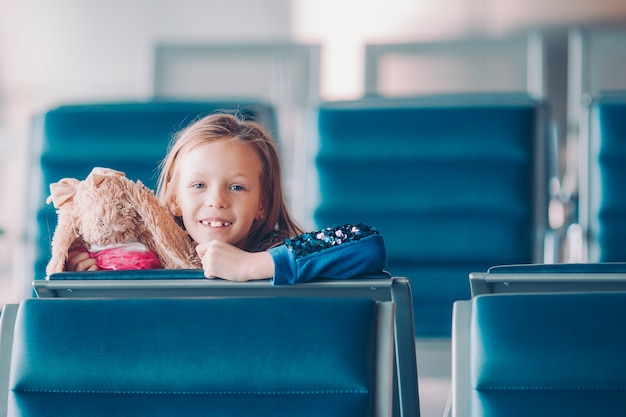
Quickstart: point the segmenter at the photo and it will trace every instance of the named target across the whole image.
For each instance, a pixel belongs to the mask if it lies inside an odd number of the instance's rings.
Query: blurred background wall
[[[16,268],[22,261],[21,247],[23,216],[23,191],[29,186],[25,174],[25,161],[31,117],[35,114],[62,103],[142,99],[152,98],[163,85],[158,85],[158,52],[169,45],[219,45],[264,43],[314,45],[316,65],[303,88],[308,104],[316,101],[356,98],[368,92],[366,46],[371,45],[410,43],[431,45],[430,52],[440,47],[454,49],[459,42],[513,37],[531,32],[540,34],[540,76],[533,78],[525,60],[504,73],[519,71],[528,90],[551,99],[557,127],[564,139],[575,126],[568,126],[568,91],[572,89],[571,49],[574,31],[622,27],[626,22],[626,2],[618,0],[393,0],[112,0],[105,2],[90,0],[0,0],[0,230],[0,304],[16,297],[13,283],[19,273]],[[391,69],[386,79],[382,68],[379,72],[381,86],[390,94],[419,94],[454,84],[461,76],[454,72],[454,59],[443,74],[439,65],[420,74],[421,84],[411,80],[403,82],[402,73]],[[299,130],[305,122],[304,115],[295,110],[290,121],[284,121],[281,132],[289,157],[299,158],[306,136]],[[230,78],[227,73],[218,81],[225,90],[237,91],[245,80],[235,71]],[[293,202],[301,199],[302,182],[295,167],[290,166]],[[204,95],[210,80],[190,79],[184,88],[193,89],[197,82],[199,95]],[[626,73],[619,60],[607,76]],[[304,225],[308,222],[306,209],[296,211]],[[293,84],[286,84],[282,89],[294,89]]]

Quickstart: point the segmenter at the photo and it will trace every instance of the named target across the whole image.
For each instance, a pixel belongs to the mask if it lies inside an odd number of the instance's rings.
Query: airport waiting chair
[[[378,302],[393,302],[395,306],[394,331],[394,390],[393,415],[397,417],[419,416],[420,410],[419,403],[417,363],[411,290],[408,279],[403,277],[391,277],[386,274],[361,275],[350,279],[335,280],[329,279],[317,279],[310,282],[286,286],[275,286],[268,280],[245,282],[234,282],[218,279],[208,280],[204,278],[202,271],[192,270],[141,270],[129,271],[66,272],[51,275],[48,280],[34,280],[33,285],[37,297],[42,298],[241,298],[265,298],[288,297],[297,299],[310,297],[331,298],[369,298]]]
[[[318,226],[356,221],[372,224],[384,236],[388,252],[387,270],[393,275],[410,277],[417,337],[450,337],[453,301],[470,297],[468,274],[497,264],[543,262],[543,241],[547,226],[547,181],[546,104],[522,94],[469,94],[411,98],[376,98],[320,104],[318,115],[319,148],[316,159],[319,180],[320,200],[313,213]]]
[[[626,358],[623,353],[626,347],[626,292],[588,292],[577,293],[490,294],[455,302],[452,341],[452,392],[449,412],[452,417],[497,416],[554,416],[585,417],[593,415],[622,416],[626,407],[624,392],[626,385]]]
[[[583,260],[587,262],[621,262],[626,260],[626,196],[623,185],[626,174],[626,91],[601,93],[594,97],[588,107],[587,127],[582,128],[581,161],[579,215],[579,221],[583,230],[584,253]]]
[[[393,325],[394,303],[352,298],[309,298],[290,298],[100,299],[27,299],[20,303],[15,317],[8,384],[2,394],[8,416],[62,416],[78,415],[101,416],[219,416],[390,416],[392,407]]]
[[[45,266],[49,260],[51,239],[56,225],[56,214],[54,208],[46,203],[50,184],[66,177],[84,179],[95,165],[123,171],[131,180],[140,180],[150,188],[155,189],[159,163],[164,157],[173,134],[199,117],[219,111],[237,112],[245,118],[258,120],[276,136],[277,130],[274,108],[268,103],[247,101],[214,101],[194,102],[172,101],[146,101],[65,105],[49,110],[34,118],[29,155],[29,193],[27,197],[26,234],[27,246],[30,253],[28,261],[35,264],[31,279],[26,280],[28,286],[32,279],[45,279]]]

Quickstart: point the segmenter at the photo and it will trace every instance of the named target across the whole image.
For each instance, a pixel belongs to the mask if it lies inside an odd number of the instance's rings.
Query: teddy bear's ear
[[[76,192],[76,187],[80,181],[73,178],[64,178],[58,182],[50,184],[50,189],[51,195],[47,199],[47,204],[53,203],[55,208],[58,208],[67,202],[73,199]]]
[[[88,176],[85,180],[87,182],[91,185],[95,187],[99,185],[108,178],[119,176],[117,177],[124,177],[126,173],[114,170],[109,168],[95,167]]]

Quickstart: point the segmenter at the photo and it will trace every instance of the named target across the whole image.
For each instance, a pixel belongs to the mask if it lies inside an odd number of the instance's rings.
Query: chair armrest
[[[470,363],[470,331],[471,301],[456,301],[453,306],[452,338],[451,342],[452,350],[452,376],[450,413],[451,417],[457,417],[469,415],[471,408]]]

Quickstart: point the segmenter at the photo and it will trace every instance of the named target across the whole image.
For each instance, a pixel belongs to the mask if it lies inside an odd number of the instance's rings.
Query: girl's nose
[[[219,190],[213,190],[208,193],[207,204],[210,207],[221,209],[227,207],[227,200],[223,191]]]

